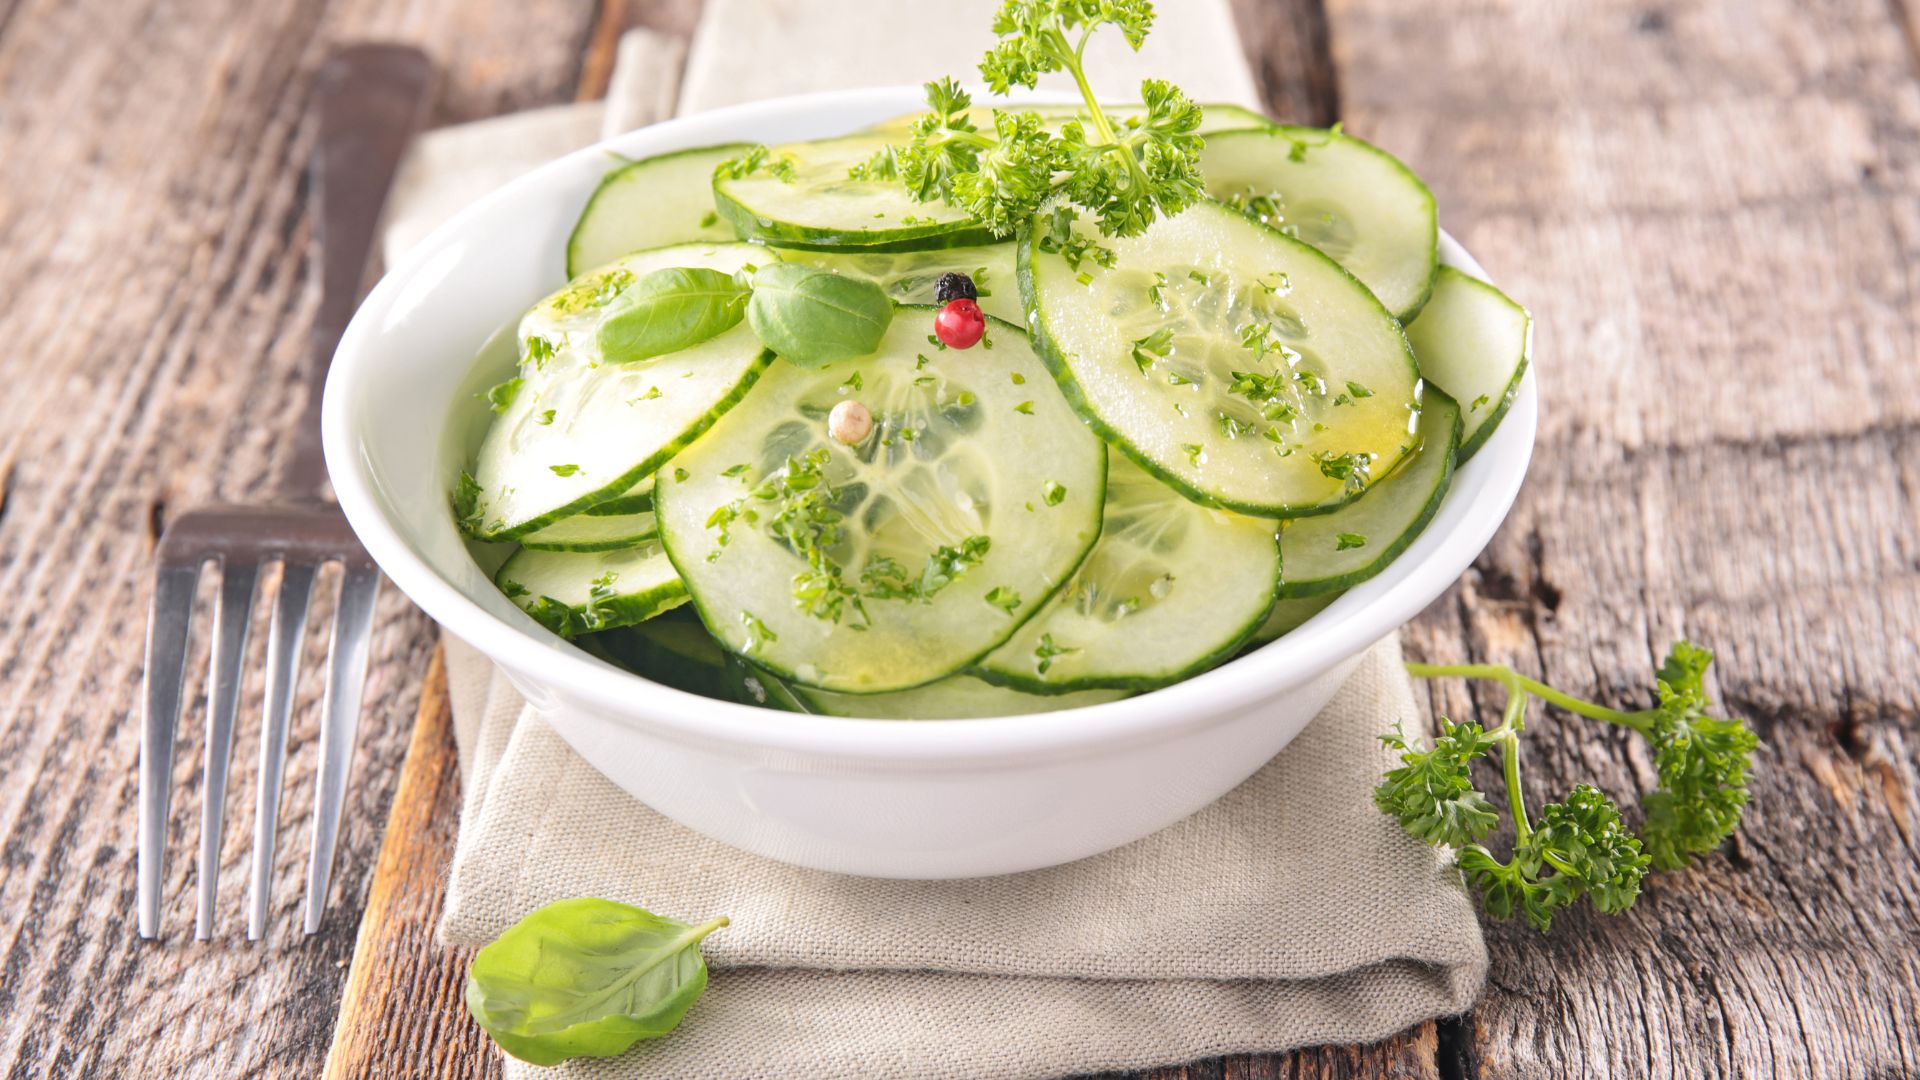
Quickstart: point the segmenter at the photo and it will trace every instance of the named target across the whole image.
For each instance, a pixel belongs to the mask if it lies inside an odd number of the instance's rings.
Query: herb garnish
[[[1375,803],[1418,840],[1457,849],[1457,865],[1480,894],[1487,913],[1504,919],[1519,911],[1540,931],[1549,929],[1553,915],[1586,894],[1600,912],[1615,913],[1633,905],[1648,867],[1673,870],[1718,847],[1738,824],[1748,797],[1748,777],[1758,739],[1742,720],[1711,717],[1703,680],[1713,654],[1684,640],[1676,643],[1656,674],[1657,706],[1628,713],[1569,696],[1500,664],[1406,665],[1417,678],[1461,677],[1499,682],[1508,692],[1502,724],[1491,730],[1441,719],[1441,733],[1429,750],[1416,749],[1399,729],[1380,738],[1400,754],[1401,766],[1388,772],[1374,794]],[[1577,785],[1564,802],[1544,805],[1538,822],[1529,820],[1521,790],[1519,744],[1530,698],[1540,698],[1571,713],[1629,728],[1649,741],[1660,786],[1642,797],[1644,842],[1626,829],[1613,802],[1590,785]],[[1498,821],[1494,806],[1471,782],[1469,763],[1498,751],[1517,837],[1510,858],[1503,862],[1480,843]]]
[[[1204,195],[1198,169],[1200,108],[1169,82],[1149,78],[1140,87],[1146,114],[1115,122],[1093,94],[1082,65],[1086,43],[1101,26],[1116,26],[1136,51],[1148,35],[1155,14],[1147,0],[1005,0],[992,24],[999,41],[979,63],[981,73],[995,94],[1005,94],[1014,86],[1034,87],[1042,73],[1068,71],[1081,92],[1085,110],[1052,133],[1039,112],[995,109],[991,131],[981,130],[970,114],[972,97],[950,78],[925,84],[929,111],[915,122],[907,145],[887,148],[854,171],[859,178],[900,180],[920,201],[939,199],[972,215],[997,235],[1005,237],[1033,217],[1056,194],[1092,213],[1102,234],[1121,237],[1138,235],[1159,216],[1176,214]]]
[[[1034,650],[1035,665],[1037,674],[1046,675],[1058,658],[1080,652],[1078,648],[1056,645],[1050,633],[1042,634],[1041,642]]]
[[[893,319],[894,305],[881,287],[871,282],[796,263],[774,263],[753,274],[751,297],[746,306],[746,316],[762,343],[792,364],[813,368],[874,353]]]
[[[698,945],[707,935],[729,924],[724,916],[693,926],[623,904],[591,898],[556,901],[530,913],[474,956],[464,992],[468,1010],[503,1050],[521,1060],[548,1066],[575,1057],[608,1057],[622,1053],[637,1042],[670,1033],[707,987],[708,973]]]
[[[1369,482],[1373,455],[1363,452],[1337,454],[1327,451],[1319,451],[1313,455],[1323,476],[1342,483],[1343,493],[1350,495],[1364,491]]]
[[[596,337],[603,357],[614,362],[635,362],[679,351],[707,340],[737,325],[744,315],[750,293],[749,285],[732,275],[708,268],[668,267],[643,275],[629,290],[620,310],[600,324]]]
[[[524,378],[514,377],[493,386],[484,395],[494,413],[499,414],[504,413],[511,405],[524,383]]]
[[[1144,338],[1136,340],[1132,343],[1131,356],[1143,375],[1148,373],[1157,361],[1165,359],[1173,350],[1173,328],[1163,327]]]

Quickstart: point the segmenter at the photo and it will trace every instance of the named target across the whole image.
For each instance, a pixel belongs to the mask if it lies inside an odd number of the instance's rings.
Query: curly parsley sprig
[[[1647,868],[1672,869],[1687,865],[1692,855],[1713,851],[1733,831],[1748,800],[1748,779],[1757,738],[1742,720],[1710,717],[1703,677],[1713,658],[1710,651],[1680,640],[1657,672],[1657,706],[1624,712],[1574,698],[1502,665],[1407,665],[1409,673],[1422,678],[1461,677],[1499,682],[1508,692],[1502,724],[1491,730],[1441,719],[1441,733],[1425,751],[1411,744],[1400,729],[1380,738],[1400,754],[1401,766],[1388,772],[1374,794],[1376,804],[1418,840],[1457,849],[1457,863],[1491,915],[1505,919],[1518,912],[1544,932],[1555,913],[1587,895],[1599,911],[1613,914],[1633,905]],[[1652,745],[1660,787],[1642,797],[1644,842],[1626,829],[1612,801],[1591,785],[1577,785],[1563,802],[1544,805],[1537,822],[1530,819],[1521,795],[1519,744],[1529,700],[1536,697],[1575,714],[1624,726],[1646,737]],[[1505,862],[1480,843],[1499,821],[1494,805],[1472,785],[1470,762],[1498,751],[1517,839]]]
[[[1201,107],[1164,79],[1145,79],[1140,90],[1145,113],[1114,120],[1095,97],[1084,71],[1085,46],[1102,26],[1116,26],[1135,51],[1144,43],[1155,14],[1147,0],[1005,0],[992,25],[1000,40],[978,65],[992,91],[1005,95],[1015,86],[1033,88],[1042,74],[1065,71],[1073,78],[1085,105],[1082,113],[1053,132],[1038,112],[994,109],[991,131],[982,130],[972,117],[973,98],[950,78],[926,84],[928,111],[915,122],[907,145],[886,148],[852,171],[855,178],[900,180],[920,201],[942,200],[975,216],[998,236],[1010,235],[1057,195],[1092,213],[1104,235],[1120,237],[1138,235],[1159,216],[1177,214],[1204,194],[1199,167]]]

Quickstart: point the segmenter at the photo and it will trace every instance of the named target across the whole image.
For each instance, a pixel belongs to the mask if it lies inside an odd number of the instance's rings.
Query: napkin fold
[[[1422,726],[1394,637],[1373,646],[1333,701],[1287,749],[1228,796],[1168,829],[1115,851],[1049,870],[961,882],[887,881],[799,869],[726,847],[678,825],[627,795],[577,755],[478,652],[448,634],[443,641],[466,793],[440,935],[450,944],[484,944],[534,908],[563,897],[598,895],[688,920],[726,913],[734,923],[705,942],[713,986],[676,1033],[617,1058],[540,1069],[507,1058],[506,1075],[737,1080],[756,1077],[1026,1080],[1159,1065],[1223,1054],[1375,1040],[1422,1020],[1465,1010],[1480,988],[1488,963],[1474,912],[1451,870],[1372,807],[1369,792],[1392,760],[1375,737],[1398,721]],[[396,184],[384,243],[389,260],[483,191],[596,137],[657,119],[676,95],[683,111],[832,85],[875,85],[971,71],[996,0],[709,0],[678,88],[682,55],[675,42],[636,30],[624,40],[608,101],[546,109],[433,132],[421,138]],[[1100,93],[1121,96],[1145,73],[1168,76],[1202,100],[1255,101],[1225,0],[1189,0],[1163,7],[1147,53],[1105,58]],[[929,11],[941,12],[942,34],[924,33]]]
[[[551,1072],[567,1077],[741,1080],[756,1077],[1023,1080],[1157,1066],[1213,1055],[1376,1040],[1418,1021],[1465,1010],[1477,993],[1488,963],[1473,910],[1451,870],[1371,805],[1369,791],[1392,761],[1375,736],[1395,722],[1422,723],[1393,637],[1373,647],[1327,708],[1275,759],[1227,796],[1178,824],[1120,849],[1053,869],[964,881],[899,881],[845,876],[793,867],[727,847],[672,822],[627,795],[571,749],[476,649],[445,638],[454,715],[475,718],[466,798],[440,934],[452,944],[482,945],[539,905],[571,896],[599,896],[694,921],[725,913],[733,924],[705,941],[712,987],[675,1034],[609,1061],[576,1061]],[[549,1072],[508,1060],[508,1076],[545,1076]]]

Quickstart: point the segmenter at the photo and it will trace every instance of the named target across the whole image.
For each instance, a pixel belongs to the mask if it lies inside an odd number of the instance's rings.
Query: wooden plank
[[[1764,740],[1748,822],[1727,850],[1685,873],[1657,876],[1627,917],[1564,916],[1545,939],[1520,925],[1490,927],[1491,984],[1444,1068],[1463,1076],[1893,1076],[1920,1070],[1920,850],[1915,844],[1920,662],[1920,369],[1914,365],[1915,163],[1920,153],[1920,90],[1894,6],[1871,0],[1717,0],[1681,5],[1605,2],[1569,5],[1329,0],[1329,21],[1349,128],[1403,155],[1433,184],[1447,225],[1538,318],[1543,428],[1528,484],[1507,525],[1464,582],[1412,626],[1410,656],[1509,661],[1571,691],[1634,707],[1646,702],[1651,668],[1671,638],[1684,634],[1719,650],[1718,696],[1754,721]],[[1552,716],[1528,732],[1528,796],[1536,805],[1587,779],[1627,803],[1652,777],[1645,751],[1616,733]],[[1432,687],[1435,708],[1459,717],[1498,703],[1451,683]]]
[[[330,911],[320,936],[303,940],[297,924],[308,829],[323,611],[315,613],[288,778],[268,940],[246,944],[241,919],[252,810],[260,641],[256,641],[228,808],[216,941],[189,943],[200,771],[197,702],[182,720],[161,943],[137,942],[132,925],[138,690],[152,539],[172,507],[266,495],[284,433],[302,407],[298,370],[314,299],[301,171],[312,145],[305,110],[313,73],[332,42],[374,35],[422,43],[443,67],[443,120],[569,98],[592,10],[564,0],[498,5],[270,0],[182,5],[111,0],[19,0],[0,16],[0,274],[0,333],[13,344],[0,359],[9,392],[1,403],[0,584],[13,599],[0,616],[0,1074],[183,1076],[314,1075],[330,1041],[333,1012],[432,640],[426,622],[391,589],[383,599]]]
[[[436,650],[423,690],[413,736],[396,790],[343,995],[324,1075],[330,1078],[425,1075],[448,1079],[492,1077],[500,1072],[497,1054],[464,1007],[464,979],[472,950],[444,946],[435,940],[460,813],[460,781],[443,656]]]

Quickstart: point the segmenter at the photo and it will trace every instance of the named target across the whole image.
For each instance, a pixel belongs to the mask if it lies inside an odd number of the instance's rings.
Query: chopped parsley
[[[1155,282],[1147,290],[1149,298],[1154,305],[1164,312],[1168,307],[1164,295],[1164,288],[1167,282],[1166,274],[1157,270],[1154,274]]]
[[[1057,506],[1063,501],[1067,493],[1067,488],[1053,480],[1046,480],[1043,485],[1043,501],[1050,506]]]
[[[984,559],[991,546],[990,537],[976,534],[965,539],[957,546],[939,546],[927,557],[926,564],[917,578],[910,577],[897,561],[884,556],[871,557],[860,574],[865,597],[878,600],[906,600],[927,602]]]
[[[463,471],[450,497],[451,504],[458,526],[465,531],[476,531],[481,527],[484,510],[481,504],[483,492],[480,486],[470,473]]]
[[[750,637],[745,647],[749,650],[756,649],[761,643],[777,641],[779,636],[757,617],[750,612],[743,609],[740,614],[740,622],[748,630]]]
[[[1050,633],[1042,635],[1041,643],[1034,650],[1036,673],[1045,676],[1058,658],[1077,653],[1079,649],[1056,644]]]
[[[1133,341],[1131,354],[1136,365],[1143,374],[1147,374],[1157,362],[1166,358],[1173,350],[1173,330],[1169,327],[1164,327],[1146,337]]]
[[[561,477],[569,477],[574,475],[578,472],[580,467],[576,464],[558,464],[549,467],[552,472]]]
[[[743,179],[762,172],[785,183],[794,183],[798,178],[793,160],[785,157],[775,157],[766,145],[756,145],[737,158],[722,163],[715,170],[715,179]]]
[[[1080,270],[1083,262],[1089,260],[1100,266],[1112,268],[1118,259],[1112,250],[1096,244],[1087,237],[1074,230],[1073,223],[1079,215],[1069,207],[1058,204],[1048,217],[1047,232],[1038,242],[1038,247],[1044,252],[1060,255],[1073,270]],[[1090,282],[1090,276],[1083,273],[1083,284]]]
[[[1367,542],[1366,535],[1343,532],[1337,535],[1336,550],[1342,551],[1361,548],[1365,546]]]
[[[1001,609],[1011,616],[1020,607],[1022,600],[1018,592],[1005,586],[997,586],[984,595],[985,602]]]
[[[615,298],[633,282],[635,276],[631,272],[621,268],[614,268],[583,277],[557,296],[551,302],[553,310],[562,314],[577,314],[603,307]],[[528,338],[529,352],[533,356],[535,338]],[[552,356],[552,345],[546,342],[547,357]]]
[[[1356,494],[1365,489],[1369,481],[1372,455],[1364,452],[1354,452],[1343,455],[1321,450],[1313,455],[1323,476],[1341,482],[1346,494]]]
[[[504,413],[511,405],[524,383],[524,378],[514,377],[493,386],[484,395],[492,411],[497,414]]]
[[[1033,415],[1034,402],[1030,399],[1019,403],[1014,407],[1014,411],[1023,415]]]
[[[557,350],[551,340],[543,336],[533,335],[525,338],[524,342],[527,359],[533,363],[536,369],[542,369],[556,354]]]

